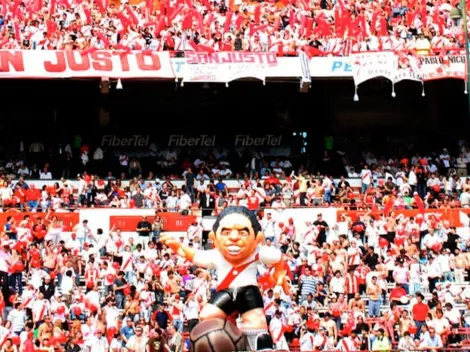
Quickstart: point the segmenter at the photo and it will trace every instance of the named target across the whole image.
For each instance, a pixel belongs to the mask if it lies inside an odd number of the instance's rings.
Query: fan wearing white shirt
[[[85,345],[85,351],[88,352],[109,352],[109,344],[107,339],[104,335],[102,330],[96,330],[95,335],[86,340]]]
[[[192,205],[192,201],[189,195],[183,191],[181,191],[180,194],[180,198],[178,201],[177,205],[179,210],[182,211],[190,211]]]
[[[68,269],[65,273],[65,274],[62,278],[61,285],[61,289],[62,293],[66,296],[70,296],[73,294],[74,286],[73,270],[72,269]]]
[[[9,321],[11,325],[11,330],[12,330],[14,334],[19,335],[24,328],[26,323],[27,319],[26,313],[22,307],[22,304],[17,302],[14,306],[14,309],[10,311],[9,315],[8,313],[7,321]]]
[[[143,330],[141,326],[137,326],[135,330],[135,335],[131,336],[128,340],[126,346],[127,350],[130,352],[146,352],[146,348],[148,340],[148,338],[144,336],[143,335]]]

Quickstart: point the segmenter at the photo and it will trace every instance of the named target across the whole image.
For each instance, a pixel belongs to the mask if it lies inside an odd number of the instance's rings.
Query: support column
[[[104,129],[109,126],[110,120],[110,112],[103,106],[100,107],[99,116],[99,124],[100,128]]]

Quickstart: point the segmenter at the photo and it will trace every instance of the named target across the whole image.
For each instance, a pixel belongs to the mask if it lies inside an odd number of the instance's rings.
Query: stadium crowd
[[[78,144],[73,148],[68,144],[56,155],[51,150],[47,155],[36,153],[34,149],[45,150],[41,143],[32,144],[29,152],[17,158],[8,160],[1,170],[0,200],[3,207],[32,211],[52,209],[56,211],[74,210],[78,207],[148,208],[188,213],[197,208],[203,209],[205,215],[216,214],[229,205],[243,205],[255,210],[261,207],[281,208],[293,206],[333,206],[351,209],[389,207],[403,209],[420,208],[453,208],[470,206],[470,183],[467,177],[470,166],[470,151],[463,141],[451,153],[446,147],[423,153],[416,152],[402,153],[398,156],[362,151],[360,154],[327,148],[320,163],[315,168],[326,172],[311,173],[312,167],[298,159],[294,160],[289,157],[267,157],[258,152],[240,155],[222,150],[212,150],[193,156],[180,154],[170,149],[158,151],[141,163],[139,157],[129,157],[124,151],[116,157],[98,147],[92,153],[89,146]],[[351,186],[345,178],[335,179],[329,171],[333,170],[332,161],[335,156],[339,156],[339,172],[360,180],[360,189]],[[51,180],[58,175],[64,176],[59,181],[37,188],[33,179]],[[49,158],[42,168],[38,168],[37,164],[44,156]],[[68,177],[74,173],[79,173],[78,178],[73,181]],[[156,177],[157,170],[164,177]]]
[[[408,50],[424,56],[430,53],[455,52],[464,47],[464,38],[459,22],[450,17],[450,11],[457,1],[360,1],[298,0],[294,1],[246,2],[241,0],[223,1],[185,1],[181,0],[143,1],[136,5],[107,0],[89,1],[77,1],[37,0],[15,1],[3,0],[0,4],[0,25],[1,33],[0,48],[8,49],[57,50],[79,50],[89,52],[97,49],[130,50],[170,50],[180,54],[185,51],[272,51],[284,55],[296,55],[302,50],[312,56],[329,55],[347,55],[352,51]]]
[[[470,287],[468,275],[470,271],[470,233],[468,223],[458,230],[434,217],[420,214],[416,219],[392,215],[376,218],[370,213],[354,218],[344,217],[336,223],[327,223],[319,213],[315,219],[293,218],[285,224],[275,219],[274,212],[266,210],[258,216],[267,241],[264,245],[279,247],[285,255],[293,285],[290,294],[286,294],[269,279],[266,266],[260,265],[258,282],[263,292],[265,311],[277,350],[324,351],[390,350],[393,346],[401,351],[428,350],[465,345],[470,326]],[[78,224],[71,235],[63,233],[63,227],[52,212],[34,221],[28,216],[18,223],[9,218],[4,226],[0,246],[0,267],[2,323],[0,329],[0,351],[32,351],[33,345],[41,351],[133,351],[183,351],[188,348],[187,334],[199,321],[199,312],[218,286],[216,272],[199,268],[173,253],[158,240],[163,229],[158,219],[152,224],[145,218],[136,226],[137,235],[123,236],[118,228],[106,233],[99,229],[94,233],[86,220]],[[178,235],[181,241],[196,249],[202,248],[202,226],[195,222],[186,232]],[[299,222],[306,222],[306,231],[298,232]]]
[[[375,160],[372,154],[365,154],[361,174],[362,190],[352,190],[347,180],[313,176],[285,161],[269,161],[254,157],[237,190],[228,189],[224,175],[200,159],[188,165],[182,176],[185,185],[178,189],[169,177],[161,180],[137,178],[125,186],[111,175],[104,179],[82,173],[76,189],[66,178],[39,191],[33,182],[21,176],[18,182],[4,177],[1,192],[3,208],[16,207],[29,211],[42,210],[48,214],[38,220],[8,218],[3,228],[0,246],[0,269],[2,322],[0,329],[0,351],[32,351],[34,345],[41,351],[131,352],[182,351],[188,349],[187,333],[199,322],[199,312],[217,286],[217,274],[194,266],[173,253],[158,240],[165,226],[157,219],[152,223],[143,218],[131,236],[125,236],[115,227],[108,234],[99,229],[95,232],[87,221],[77,225],[70,235],[52,212],[67,211],[65,205],[132,207],[191,213],[193,204],[200,207],[202,216],[216,214],[230,204],[244,205],[257,212],[267,242],[263,245],[279,247],[286,257],[293,286],[290,294],[286,294],[268,278],[266,267],[260,265],[258,282],[263,292],[265,311],[277,350],[338,350],[346,352],[361,350],[384,351],[394,348],[403,351],[466,346],[470,329],[470,231],[468,219],[461,219],[462,227],[457,229],[445,221],[424,212],[426,207],[450,206],[441,195],[459,198],[461,207],[470,206],[470,190],[467,179],[456,179],[456,189],[447,190],[446,182],[452,166],[463,169],[467,162],[451,157],[443,149],[438,156],[391,160]],[[355,199],[347,195],[354,192],[357,202],[383,209],[383,217],[368,212],[355,218],[344,216],[335,223],[327,223],[320,213],[314,218],[292,218],[283,224],[270,209],[298,205],[352,204]],[[205,247],[202,225],[196,222],[177,237],[195,249]],[[415,207],[420,213],[416,218],[394,215],[391,209],[404,209]],[[390,174],[384,181],[373,179],[377,165]],[[424,186],[414,182],[418,170],[424,177]]]

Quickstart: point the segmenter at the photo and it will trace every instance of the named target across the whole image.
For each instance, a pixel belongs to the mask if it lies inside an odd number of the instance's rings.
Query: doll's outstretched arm
[[[275,247],[267,246],[262,246],[259,253],[260,259],[262,263],[272,267],[273,269],[271,274],[276,284],[282,287],[285,294],[290,294],[291,287],[289,278],[288,277],[284,257],[281,251]]]
[[[189,247],[183,245],[179,240],[174,238],[172,235],[167,234],[160,236],[160,241],[167,246],[175,253],[178,255],[183,257],[192,262],[193,262],[195,256],[197,251],[196,250]]]

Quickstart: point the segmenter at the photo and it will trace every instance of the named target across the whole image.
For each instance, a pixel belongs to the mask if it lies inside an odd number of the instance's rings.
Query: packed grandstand
[[[464,46],[464,37],[456,19],[451,14],[452,7],[457,5],[459,1],[379,1],[365,2],[301,0],[293,1],[245,2],[241,0],[225,1],[199,1],[195,2],[178,0],[132,2],[104,1],[13,1],[3,0],[0,5],[1,49],[61,50],[78,50],[87,51],[112,49],[121,50],[167,50],[176,52],[193,51],[269,51],[284,55],[297,55],[301,50],[312,56],[331,55],[347,55],[351,52],[374,51],[410,51],[424,55],[431,53],[458,53]]]
[[[307,146],[307,132],[294,133],[294,140],[249,124],[251,119],[274,115],[258,101],[270,100],[292,101],[310,114],[310,100],[304,106],[282,87],[265,88],[267,98],[253,97],[259,107],[248,110],[238,123],[246,134],[219,137],[218,123],[208,132],[187,122],[199,114],[192,112],[178,122],[185,127],[153,144],[151,135],[143,135],[148,116],[174,116],[167,112],[137,113],[133,104],[109,125],[128,129],[127,134],[96,136],[89,111],[77,106],[75,116],[66,104],[66,129],[76,137],[54,140],[56,132],[46,123],[23,125],[24,115],[9,115],[9,102],[2,104],[2,118],[20,124],[0,131],[14,146],[0,148],[0,225],[2,229],[0,240],[0,352],[131,352],[190,351],[189,333],[200,320],[200,313],[221,282],[215,271],[197,268],[159,241],[167,233],[193,249],[210,249],[208,236],[217,215],[230,206],[245,206],[258,216],[266,240],[263,245],[278,247],[285,255],[292,287],[288,295],[268,276],[268,267],[259,264],[258,283],[264,299],[264,310],[276,351],[405,351],[466,350],[470,349],[470,149],[466,142],[440,135],[428,145],[417,146],[416,138],[375,142],[347,143],[329,136]],[[348,55],[360,52],[391,52],[398,62],[381,55],[362,58],[370,67],[368,79],[381,76],[380,68],[393,66],[392,87],[403,78],[403,52],[410,57],[436,55],[420,62],[419,77],[409,74],[405,79],[422,82],[439,77],[466,78],[467,73],[460,56],[466,43],[461,22],[453,12],[459,1],[257,1],[174,1],[0,0],[0,74],[11,74],[10,66],[28,78],[79,77],[78,61],[67,56],[72,73],[63,74],[50,61],[47,52],[72,49],[93,60],[109,50],[124,52],[137,59],[140,74],[133,74],[120,53],[121,68],[102,66],[88,77],[101,77],[113,70],[112,79],[143,77],[184,79],[188,81],[226,83],[242,77],[233,66],[196,67],[191,74],[178,72],[182,59],[195,60],[189,53],[228,52],[234,62],[247,61],[230,52],[255,52],[260,63],[275,60],[274,70],[257,78],[308,77],[297,61],[275,61],[277,56],[345,56],[337,61],[310,61],[311,77],[353,77]],[[14,107],[17,111],[33,105],[37,112],[50,102],[84,94],[84,101],[94,99],[82,91],[63,91]],[[229,116],[224,100],[214,87],[204,84],[204,91],[220,100],[216,110]],[[162,70],[145,62],[143,55],[160,50]],[[446,123],[461,112],[444,103]],[[245,65],[249,78],[270,67]],[[423,112],[420,129],[436,116]],[[18,50],[37,50],[29,54],[14,62]],[[207,101],[204,95],[197,95],[188,107]],[[156,99],[151,95],[144,97],[138,88],[132,99]],[[210,60],[224,63],[224,56],[206,56]],[[128,114],[135,118],[137,127],[127,125]],[[354,72],[357,97],[357,86],[365,80]],[[328,91],[323,85],[325,100],[339,91]],[[315,114],[327,115],[317,102]],[[81,126],[73,125],[69,121],[83,117]],[[106,113],[100,114],[100,125],[106,126]],[[161,105],[167,99],[163,93],[155,105]],[[214,67],[220,76],[206,76]],[[431,99],[424,103],[438,110]],[[46,72],[37,64],[44,61]],[[277,96],[269,89],[283,91]],[[292,119],[308,119],[301,114]],[[331,105],[344,105],[340,99]]]
[[[267,158],[255,153],[244,167],[245,174],[238,177],[222,154],[201,156],[191,162],[179,160],[176,173],[139,176],[150,171],[137,165],[138,157],[129,162],[121,155],[121,172],[128,175],[137,172],[135,178],[121,180],[112,174],[96,175],[83,172],[75,179],[53,180],[47,165],[32,174],[24,162],[12,161],[4,165],[4,181],[1,189],[3,234],[0,261],[3,315],[1,331],[2,351],[117,351],[189,351],[188,334],[199,320],[198,314],[218,285],[216,273],[195,267],[163,245],[159,239],[162,234],[170,233],[192,248],[208,248],[207,234],[217,214],[229,205],[244,205],[257,213],[268,245],[279,247],[287,259],[293,287],[289,296],[269,280],[265,267],[260,266],[258,282],[263,292],[265,309],[276,350],[304,351],[413,350],[432,350],[440,348],[467,348],[470,323],[469,247],[470,243],[469,211],[470,189],[467,178],[468,153],[464,143],[459,143],[450,152],[445,148],[424,153],[386,158],[367,152],[358,160],[341,151],[344,177],[336,178],[307,170],[285,158]],[[23,159],[40,163],[33,152],[42,149],[36,144],[27,147]],[[89,146],[78,146],[71,151],[79,161],[88,154]]]

